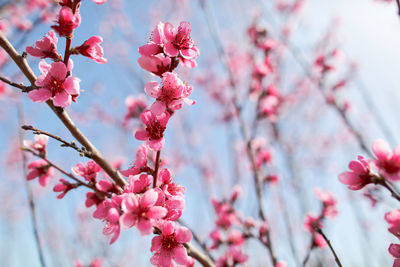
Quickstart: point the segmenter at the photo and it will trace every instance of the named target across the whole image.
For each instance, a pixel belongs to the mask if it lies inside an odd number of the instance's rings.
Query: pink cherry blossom
[[[148,141],[146,143],[150,149],[157,151],[161,150],[164,144],[164,132],[169,119],[169,114],[166,112],[162,113],[158,116],[149,110],[145,110],[140,116],[142,121],[146,126],[146,128],[141,130],[136,131],[135,136],[136,139],[144,141]]]
[[[210,248],[211,249],[216,249],[223,243],[222,234],[220,230],[219,229],[215,229],[209,235],[213,242],[213,243]]]
[[[63,6],[60,11],[58,16],[58,20],[57,21],[58,25],[54,25],[50,27],[55,30],[59,35],[64,37],[71,36],[73,32],[73,30],[79,26],[81,22],[81,17],[79,11],[76,11],[74,15],[72,11],[71,7]]]
[[[167,267],[174,266],[176,262],[178,264],[185,265],[189,263],[190,261],[185,248],[183,244],[191,241],[192,237],[192,233],[188,229],[184,227],[174,227],[176,225],[166,220],[161,227],[161,235],[155,236],[152,240],[151,251],[156,253],[151,257],[150,261],[153,265],[163,267]]]
[[[136,159],[131,168],[127,169],[128,170],[121,171],[121,174],[128,177],[132,175],[136,175],[140,173],[145,169],[148,167],[147,164],[148,150],[147,146],[143,145],[140,145],[137,150],[136,155]]]
[[[29,149],[36,150],[39,154],[43,155],[46,155],[46,146],[48,142],[49,137],[45,135],[41,134],[39,135],[35,135],[34,140],[34,142],[26,140],[24,140],[24,147],[31,148]]]
[[[43,102],[49,100],[51,97],[53,100],[53,105],[60,107],[66,107],[70,105],[73,100],[80,94],[80,79],[71,76],[67,77],[67,73],[70,69],[70,66],[67,68],[63,62],[55,62],[50,65],[43,60],[42,60],[39,65],[42,75],[36,80],[35,85],[41,88],[30,91],[28,95],[33,102]]]
[[[377,158],[374,162],[377,167],[384,176],[386,178],[392,181],[396,181],[400,180],[400,146],[397,146],[392,152],[387,142],[381,139],[377,139],[379,140],[374,141],[372,145],[372,149],[374,153]]]
[[[168,109],[172,110],[172,111],[180,109],[183,105],[183,103],[187,103],[189,105],[195,104],[195,101],[188,99],[191,94],[193,90],[192,86],[186,84],[181,81],[178,77],[176,73],[171,72],[167,72],[162,75],[162,87],[159,86],[158,82],[150,82],[146,84],[145,89],[146,93],[150,96],[156,98],[156,100],[151,107],[150,110],[156,115],[162,114],[164,112]]]
[[[128,185],[124,188],[126,192],[130,193],[134,193],[137,194],[146,192],[152,181],[152,177],[150,175],[146,174],[142,174],[140,175],[133,175],[129,176],[129,185]]]
[[[76,186],[63,179],[60,179],[59,182],[59,184],[56,184],[53,189],[54,192],[60,192],[62,193],[57,196],[58,199],[62,199],[70,190],[76,187]]]
[[[78,163],[75,168],[74,166],[72,169],[73,173],[84,178],[85,178],[86,181],[95,183],[96,181],[96,177],[98,172],[100,172],[101,168],[97,163],[93,161],[88,161],[85,166],[81,163]]]
[[[41,40],[35,42],[35,47],[30,46],[26,47],[26,52],[30,55],[35,57],[46,58],[50,58],[54,60],[60,60],[60,56],[57,51],[57,44],[58,40],[54,32],[55,31],[50,30],[48,34]]]
[[[216,225],[221,228],[228,229],[233,225],[235,224],[239,224],[240,222],[239,218],[231,204],[224,202],[220,202],[213,198],[212,201],[217,217]]]
[[[400,209],[395,209],[397,210],[394,210],[385,214],[385,219],[390,225],[391,226],[400,225]]]
[[[163,51],[162,46],[165,41],[164,30],[164,24],[165,23],[159,22],[153,31],[151,35],[150,42],[143,46],[139,47],[138,52],[143,56],[152,56],[160,53]]]
[[[39,159],[35,161],[34,161],[27,166],[30,171],[27,175],[27,180],[31,180],[37,177],[39,178],[39,182],[42,187],[43,185],[43,187],[47,185],[51,177],[54,175],[53,170],[47,162],[43,159]]]
[[[159,192],[153,189],[150,189],[143,194],[140,198],[136,195],[132,193],[125,194],[122,203],[122,208],[123,214],[121,217],[121,223],[124,228],[130,228],[136,225],[136,226],[142,235],[150,234],[152,232],[153,220],[162,219],[167,213],[167,209],[163,207],[155,205],[157,201]]]
[[[103,49],[100,45],[101,41],[102,43],[103,41],[102,37],[98,36],[92,36],[87,40],[80,46],[74,48],[77,52],[84,56],[88,57],[96,62],[100,64],[103,64],[107,62],[107,59],[103,57],[104,53]]]
[[[189,22],[184,21],[180,23],[178,30],[176,30],[169,22],[165,23],[164,29],[164,33],[166,41],[164,45],[164,50],[165,54],[171,57],[175,57],[179,55],[185,59],[192,60],[199,56],[199,49],[195,46],[193,41],[190,36],[191,30],[191,26]]]
[[[323,237],[319,233],[315,233],[318,228],[322,228],[321,216],[315,216],[308,214],[307,214],[304,221],[304,228],[314,236],[314,243],[313,245],[318,247],[323,248],[327,246],[327,244]]]
[[[350,171],[348,172],[344,172],[339,175],[339,181],[344,184],[349,186],[348,187],[349,189],[354,190],[359,190],[363,188],[366,184],[372,183],[372,179],[373,177],[370,171],[370,167],[368,161],[364,158],[362,156],[358,156],[358,160],[350,161],[349,166]]]
[[[217,260],[216,265],[218,267],[235,266],[239,264],[243,264],[247,261],[248,257],[248,255],[244,254],[242,251],[241,247],[235,246],[231,246],[226,253],[226,254]]]
[[[242,245],[245,241],[245,239],[242,232],[235,229],[233,230],[232,230],[228,233],[227,242],[230,246],[238,246]]]
[[[315,187],[314,192],[317,197],[323,204],[322,216],[324,217],[328,217],[333,218],[337,215],[338,212],[336,208],[337,201],[336,199],[330,192],[319,189],[321,188],[316,188]]]
[[[93,217],[98,219],[105,220],[106,224],[103,230],[103,235],[112,235],[110,242],[110,244],[114,243],[118,238],[120,234],[120,225],[119,221],[121,213],[120,212],[121,208],[122,196],[120,195],[114,195],[111,199],[101,202],[97,207],[94,213],[93,212]]]

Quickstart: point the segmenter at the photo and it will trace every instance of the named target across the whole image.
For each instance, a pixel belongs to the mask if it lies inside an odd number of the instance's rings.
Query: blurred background
[[[240,126],[232,114],[229,98],[233,91],[229,79],[234,79],[242,111],[250,134],[271,153],[271,159],[262,166],[266,175],[278,175],[278,183],[263,182],[264,208],[269,220],[276,255],[290,266],[298,266],[291,250],[293,246],[301,262],[309,249],[310,235],[303,227],[304,215],[309,212],[318,213],[321,206],[312,189],[318,187],[327,190],[337,198],[338,217],[326,220],[324,227],[344,266],[391,266],[393,259],[387,251],[388,245],[396,240],[387,230],[384,214],[397,206],[388,193],[370,186],[360,191],[351,191],[337,180],[338,174],[346,170],[348,162],[358,155],[369,156],[360,146],[360,139],[369,147],[374,139],[383,138],[393,147],[400,144],[400,125],[398,121],[400,94],[398,83],[400,64],[400,24],[395,3],[391,1],[357,0],[348,1],[294,0],[208,0],[109,1],[102,6],[86,0],[81,5],[82,24],[74,32],[73,46],[80,45],[92,35],[101,35],[104,40],[103,46],[108,63],[101,65],[83,57],[74,57],[73,75],[81,79],[82,95],[67,110],[81,129],[109,160],[125,169],[134,161],[136,148],[140,143],[132,135],[141,124],[137,118],[124,119],[128,111],[124,100],[129,96],[140,97],[146,82],[159,79],[140,68],[137,63],[138,47],[148,42],[151,32],[159,21],[170,22],[177,27],[180,21],[189,21],[192,25],[192,38],[200,50],[196,69],[179,66],[177,71],[182,79],[195,87],[191,98],[196,100],[196,106],[186,106],[174,115],[166,130],[166,145],[162,155],[177,182],[185,187],[186,206],[182,219],[208,245],[212,245],[208,235],[214,228],[215,214],[211,201],[212,196],[218,199],[229,197],[235,185],[240,185],[243,191],[235,206],[245,216],[257,217],[258,210],[251,169],[240,132]],[[35,180],[28,183],[33,194],[45,259],[48,266],[72,266],[76,259],[88,264],[95,258],[103,258],[105,266],[149,266],[151,236],[141,237],[136,229],[123,230],[118,241],[109,247],[108,238],[102,235],[103,222],[92,218],[93,208],[87,209],[84,205],[86,191],[81,188],[72,191],[61,201],[51,189],[62,176],[57,172],[50,185],[44,188]],[[33,234],[18,136],[21,120],[18,115],[18,109],[25,123],[60,136],[67,140],[74,140],[45,104],[32,103],[26,95],[2,83],[0,87],[0,149],[1,157],[0,188],[0,266],[40,266]],[[59,10],[52,1],[44,1],[44,7],[29,8],[30,1],[0,1],[0,27],[20,53],[48,32]],[[274,85],[282,98],[275,116],[257,116],[257,93],[252,92],[253,66],[265,58],[252,43],[247,31],[252,26],[267,32],[268,39],[275,43],[271,58],[274,69],[263,83],[262,88]],[[66,170],[87,159],[78,156],[76,152],[50,140],[48,146],[48,157]],[[244,266],[270,266],[266,249],[255,241],[248,241],[243,248],[249,259]],[[18,82],[27,82],[12,61],[8,60],[1,49],[0,74]],[[309,266],[334,266],[333,258],[327,248],[312,251]],[[318,56],[334,53],[330,62],[334,69],[321,80],[316,69]],[[27,57],[36,75],[40,75],[37,58]],[[58,52],[64,51],[65,41],[59,37]],[[25,132],[25,139],[32,140],[33,134]],[[221,250],[212,252],[216,258],[223,254]]]

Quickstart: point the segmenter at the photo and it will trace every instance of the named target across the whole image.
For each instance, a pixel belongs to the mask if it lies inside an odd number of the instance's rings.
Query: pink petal
[[[149,43],[149,44],[144,45],[140,47],[139,46],[138,52],[143,56],[151,56],[157,54],[159,50],[159,45],[153,43]]]
[[[147,214],[146,214],[148,218],[155,219],[161,219],[166,216],[167,212],[168,212],[166,208],[159,206],[155,206],[153,207],[152,207],[148,210]]]
[[[137,210],[137,209],[139,205],[138,197],[135,195],[131,193],[130,193],[123,199],[122,204],[122,210],[125,212],[131,212]]]
[[[37,177],[38,177],[39,173],[35,168],[33,171],[32,169],[32,171],[28,173],[27,178],[27,180],[31,180]]]
[[[67,68],[63,62],[55,62],[51,64],[51,68],[49,72],[51,75],[53,77],[58,80],[64,80],[66,77],[67,72]]]
[[[362,182],[361,181],[361,180],[358,175],[357,175],[352,172],[344,172],[340,174],[339,177],[338,176],[340,182],[347,185],[356,185]]]
[[[124,213],[120,218],[120,222],[123,228],[124,227],[126,229],[133,227],[137,222],[137,217],[135,216],[131,213]]]
[[[166,107],[165,103],[157,100],[157,101],[154,102],[150,108],[150,109],[153,113],[153,114],[157,116],[165,112],[166,111]]]
[[[110,244],[113,244],[118,238],[120,234],[120,227],[119,225],[115,226],[114,233],[114,234],[111,240],[110,239]]]
[[[150,72],[157,72],[157,65],[159,65],[161,64],[161,60],[157,57],[153,56],[142,56],[137,59],[137,61],[141,68]]]
[[[178,56],[179,52],[179,50],[174,47],[172,43],[166,43],[164,46],[164,50],[165,54],[171,57],[175,57]]]
[[[162,227],[162,235],[166,236],[171,235],[174,231],[174,226],[171,222],[167,221],[162,225],[161,229]]]
[[[62,107],[66,107],[70,105],[72,101],[72,97],[66,91],[62,91],[62,92],[53,97],[53,103],[55,106]]]
[[[180,52],[183,58],[184,57],[186,59],[193,59],[197,57],[198,55],[197,50],[193,48],[188,48],[190,49],[181,49]]]
[[[180,264],[185,265],[188,263],[188,256],[186,250],[183,246],[178,246],[173,249],[173,257],[176,262]]]
[[[140,203],[141,207],[146,207],[153,206],[156,202],[158,198],[158,193],[154,190],[149,190],[144,193],[140,200]]]
[[[374,141],[372,145],[372,149],[374,154],[376,155],[379,160],[385,160],[391,157],[391,150],[389,146],[386,141],[382,140],[383,139],[379,139],[375,141]]]
[[[151,248],[151,252],[159,251],[161,249],[162,245],[162,237],[160,236],[155,236],[152,240]]]
[[[93,2],[100,5],[105,3],[107,0],[92,0]]]
[[[153,115],[151,111],[149,110],[145,110],[147,111],[142,112],[140,116],[142,122],[147,125],[149,122],[153,120]]]
[[[351,161],[349,164],[349,169],[353,170],[356,174],[365,174],[366,172],[366,168],[358,161]]]
[[[160,91],[160,87],[158,83],[159,82],[151,81],[153,82],[148,82],[145,86],[145,91],[150,97],[157,98],[159,95]]]
[[[76,77],[71,77],[71,76],[67,78],[64,83],[65,91],[69,93],[71,95],[79,95],[80,93],[80,79]]]
[[[175,40],[176,32],[176,30],[171,23],[168,22],[164,24],[164,34],[166,38],[169,42],[171,42]]]
[[[137,224],[136,226],[142,235],[147,235],[152,233],[152,225],[150,221],[146,220],[140,220]]]
[[[398,244],[390,244],[389,248],[388,249],[389,252],[392,256],[396,258],[400,258],[400,245]]]
[[[44,102],[51,98],[51,93],[49,90],[45,89],[42,88],[42,89],[33,90],[28,93],[29,98],[34,102]]]
[[[195,100],[187,99],[189,98],[184,98],[183,101],[188,105],[193,105],[197,102]]]
[[[159,22],[156,27],[152,33],[152,35],[151,39],[154,43],[158,44],[162,44],[163,43],[164,35],[164,24],[161,22]]]
[[[39,184],[44,187],[47,185],[50,180],[50,176],[48,175],[41,175],[43,176],[39,177]]]
[[[149,140],[147,143],[150,149],[154,150],[155,151],[160,151],[162,149],[165,142],[164,138],[159,138],[161,139],[153,140]]]
[[[179,243],[183,243],[190,242],[192,238],[192,233],[185,227],[180,227],[176,232],[176,239]]]
[[[51,68],[51,66],[52,65],[48,64],[44,59],[40,61],[39,64],[39,69],[43,74],[47,74]]]
[[[141,140],[143,141],[148,140],[149,136],[148,132],[145,130],[138,130],[137,132],[136,130],[135,137],[136,139]]]

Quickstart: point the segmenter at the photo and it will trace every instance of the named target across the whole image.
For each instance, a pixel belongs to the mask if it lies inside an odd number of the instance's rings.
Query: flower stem
[[[342,265],[339,258],[338,257],[333,247],[332,246],[330,241],[323,232],[322,229],[319,228],[315,230],[320,234],[321,234],[321,235],[327,243],[334,257],[336,262],[339,267],[342,267]]]

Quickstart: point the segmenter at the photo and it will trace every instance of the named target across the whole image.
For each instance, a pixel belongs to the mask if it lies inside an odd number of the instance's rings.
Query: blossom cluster
[[[322,205],[321,212],[317,215],[307,214],[304,221],[304,227],[312,236],[312,242],[311,249],[315,247],[323,248],[328,245],[323,237],[318,231],[323,228],[323,223],[326,218],[335,218],[338,212],[336,208],[337,201],[332,194],[327,191],[322,190],[318,188],[314,188],[314,192],[317,198],[321,201]]]
[[[241,213],[237,212],[234,206],[236,202],[242,193],[242,188],[239,186],[235,186],[232,193],[228,199],[217,200],[216,198],[211,199],[216,215],[215,228],[209,235],[212,241],[211,245],[209,248],[211,251],[221,249],[226,252],[216,261],[216,266],[220,267],[231,266],[236,266],[239,264],[246,264],[249,256],[243,252],[243,247],[249,239],[256,239],[266,246],[268,245],[268,240],[267,235],[269,230],[269,226],[267,222],[261,222],[256,220],[252,217],[244,217]],[[286,266],[286,262],[280,261],[277,266],[284,267]]]
[[[181,216],[185,206],[184,187],[174,182],[171,171],[165,167],[160,153],[164,145],[164,133],[170,118],[185,104],[192,105],[196,103],[189,98],[193,90],[192,86],[181,80],[175,70],[180,63],[189,67],[197,66],[195,61],[200,52],[190,36],[191,28],[190,22],[181,22],[177,30],[171,23],[158,23],[148,44],[139,47],[140,57],[137,62],[144,69],[161,78],[161,84],[155,81],[147,83],[144,89],[147,95],[155,99],[154,103],[148,108],[145,96],[127,98],[128,112],[124,120],[126,124],[130,118],[140,118],[144,126],[135,133],[135,138],[146,142],[138,147],[135,161],[129,169],[120,172],[128,181],[124,187],[118,185],[108,177],[97,162],[92,159],[85,164],[79,162],[67,176],[73,179],[74,183],[61,178],[52,190],[60,194],[56,197],[62,199],[72,190],[83,185],[91,189],[86,195],[85,207],[95,206],[93,217],[106,222],[102,234],[111,236],[110,243],[114,243],[120,235],[121,228],[127,229],[136,227],[142,235],[156,234],[152,241],[151,250],[154,254],[151,259],[152,264],[158,266],[191,266],[195,263],[188,255],[184,244],[192,240],[192,233],[186,228],[181,226],[176,222]],[[103,49],[99,44],[104,40],[99,36],[93,36],[80,45],[72,48],[73,33],[81,24],[80,8],[81,0],[63,0],[58,2],[60,8],[56,22],[48,33],[33,46],[28,46],[25,52],[34,57],[41,58],[39,68],[42,74],[37,78],[34,88],[28,94],[30,99],[35,102],[51,101],[54,106],[64,108],[70,105],[80,94],[80,79],[72,76],[73,62],[70,58],[73,54],[87,57],[100,64],[106,63]],[[25,142],[25,147],[33,151],[40,159],[31,163],[28,167],[30,171],[27,177],[28,180],[38,177],[41,185],[46,186],[53,175],[53,166],[46,158],[47,136],[36,135],[34,142]],[[57,52],[58,37],[65,38],[67,50],[63,56]],[[92,0],[97,4],[102,4],[107,1]],[[93,266],[101,265],[101,262],[94,262]],[[50,64],[45,60],[52,60]]]
[[[350,171],[344,172],[339,175],[339,181],[346,185],[352,190],[360,190],[365,186],[372,183],[377,184],[384,184],[386,180],[393,182],[400,180],[400,147],[397,147],[392,151],[386,141],[379,139],[372,143],[372,150],[376,158],[370,159],[366,159],[362,156],[358,156],[358,159],[350,162],[349,167]]]
[[[72,101],[75,101],[80,94],[80,79],[76,77],[72,76],[73,62],[69,57],[73,54],[79,54],[88,57],[98,63],[106,63],[107,61],[103,56],[103,49],[100,45],[103,39],[99,36],[92,36],[81,45],[66,51],[64,58],[58,53],[57,48],[58,39],[56,33],[61,37],[66,37],[67,47],[70,45],[74,30],[81,24],[81,17],[79,12],[80,4],[80,0],[64,0],[59,2],[61,8],[55,25],[51,26],[52,29],[40,40],[35,42],[35,46],[30,46],[26,47],[26,51],[30,56],[41,58],[39,65],[41,73],[35,83],[36,88],[30,91],[28,95],[33,102],[44,102],[51,99],[54,106],[65,108],[71,105]],[[50,65],[44,59],[49,59],[53,61]],[[101,4],[106,1],[94,1],[95,3]]]

